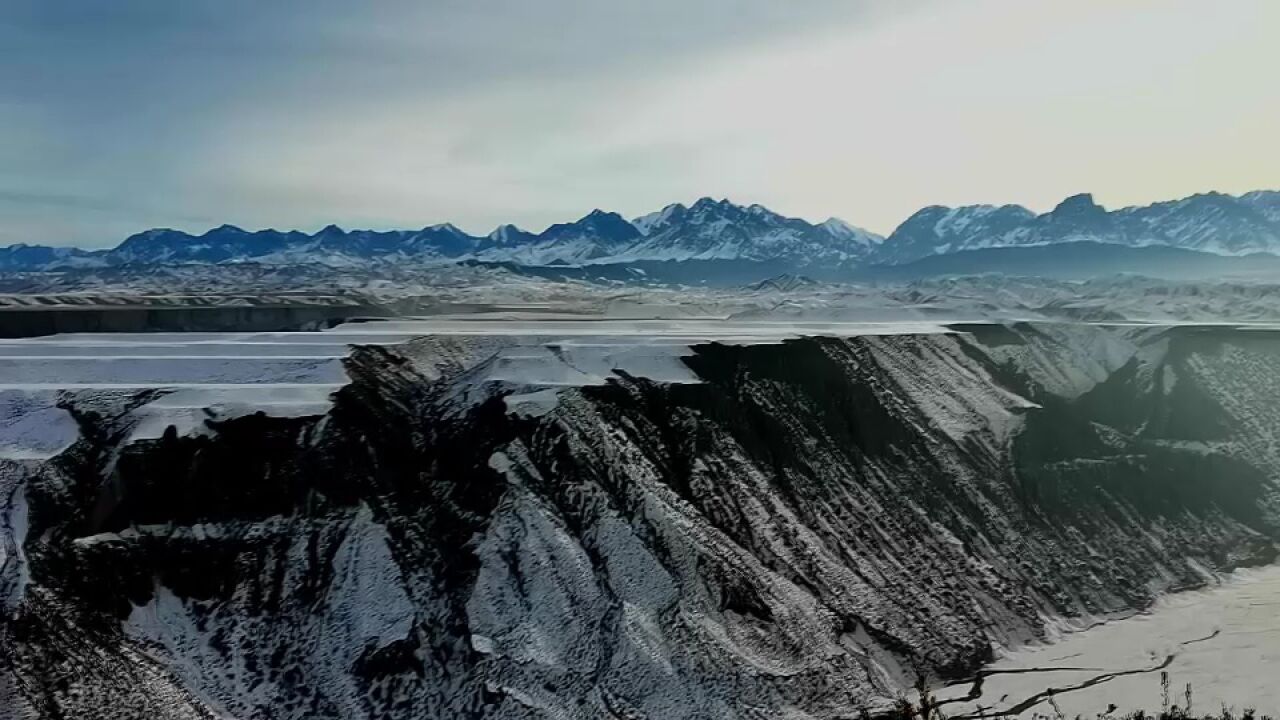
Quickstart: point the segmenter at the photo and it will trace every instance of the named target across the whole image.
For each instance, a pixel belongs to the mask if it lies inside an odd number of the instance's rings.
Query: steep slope
[[[522,233],[505,233],[506,243],[489,247],[486,252],[478,253],[479,260],[506,261],[529,265],[574,264],[591,261],[625,252],[640,236],[640,231],[616,213],[595,210],[577,221],[553,225],[535,237]]]
[[[703,345],[690,351],[687,379],[657,382],[621,372],[603,386],[532,386],[494,366],[530,353],[494,353],[491,339],[429,339],[395,350],[362,347],[347,364],[351,379],[324,417],[248,417],[212,423],[206,432],[127,442],[133,409],[151,393],[69,393],[60,404],[80,426],[80,439],[52,460],[0,464],[5,542],[1,558],[0,691],[19,712],[83,716],[111,706],[115,717],[836,718],[887,701],[920,671],[950,676],[970,672],[991,656],[991,645],[1037,637],[1048,619],[1146,606],[1159,591],[1205,582],[1205,570],[1274,560],[1280,474],[1269,407],[1280,395],[1280,337],[1263,332],[968,326],[964,334],[809,339],[755,346]],[[564,345],[529,346],[565,358]]]
[[[1256,210],[1273,223],[1280,223],[1280,191],[1264,191],[1260,190],[1247,193],[1241,196],[1240,200]]]
[[[883,242],[884,237],[877,234],[851,224],[837,217],[831,217],[816,226],[825,231],[833,237],[863,248],[869,251],[874,246]]]
[[[1273,209],[1262,200],[1263,194],[1257,193],[1238,198],[1220,193],[1207,193],[1138,208],[1125,208],[1114,213],[1130,244],[1167,244],[1175,247],[1225,255],[1243,255],[1262,252],[1274,254],[1280,253],[1280,228]]]
[[[896,264],[936,254],[942,254],[1011,243],[1016,232],[1035,216],[1030,210],[1016,205],[997,206],[982,205],[957,208],[934,206],[923,208],[905,221],[887,238],[874,257],[877,262]]]

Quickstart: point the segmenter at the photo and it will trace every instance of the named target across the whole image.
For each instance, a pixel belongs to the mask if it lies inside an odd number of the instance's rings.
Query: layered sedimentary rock
[[[802,339],[773,344],[694,346],[682,361],[688,373],[653,380],[621,370],[603,385],[540,387],[493,372],[511,338],[427,339],[396,348],[360,347],[346,363],[350,378],[324,416],[244,416],[139,440],[131,432],[137,409],[162,391],[64,393],[59,404],[79,428],[78,438],[53,458],[0,460],[0,602],[0,717],[125,717],[614,718],[838,718],[879,707],[922,674],[964,676],[990,658],[993,645],[1032,641],[1056,620],[1143,607],[1161,592],[1204,583],[1213,571],[1274,560],[1280,531],[1280,335],[1227,328],[1107,328],[1073,325],[957,327],[957,333]]]

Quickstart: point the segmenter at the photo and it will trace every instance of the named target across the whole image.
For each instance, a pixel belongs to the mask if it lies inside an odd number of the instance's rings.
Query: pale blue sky
[[[172,0],[2,0],[0,4],[0,241],[101,246],[153,225],[199,230],[225,222],[251,227],[416,227],[449,220],[476,234],[508,221],[534,229],[602,207],[633,215],[703,195],[726,196],[819,221],[831,214],[885,233],[921,205],[1013,201],[1043,211],[1067,194],[1089,190],[1110,207],[1214,190],[1233,192],[1280,185],[1280,93],[1273,77],[1280,63],[1280,3],[1269,0],[900,1],[792,0],[472,0],[374,3]]]

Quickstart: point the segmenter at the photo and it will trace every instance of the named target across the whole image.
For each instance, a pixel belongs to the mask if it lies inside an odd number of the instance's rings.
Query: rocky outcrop
[[[697,346],[685,361],[699,382],[658,382],[621,373],[605,385],[541,390],[483,379],[492,341],[428,341],[398,349],[360,348],[347,363],[352,382],[337,393],[329,414],[303,418],[240,417],[196,434],[126,442],[137,394],[67,394],[61,403],[81,427],[81,438],[51,461],[6,461],[0,486],[7,541],[0,559],[0,691],[12,716],[142,717],[617,718],[838,718],[881,705],[925,672],[938,677],[969,674],[991,657],[992,647],[1041,637],[1047,621],[1143,607],[1161,592],[1204,583],[1210,571],[1272,561],[1280,531],[1280,457],[1273,437],[1280,390],[1280,336],[1227,329],[1136,330],[1018,325],[969,327],[957,334],[805,339],[778,344]],[[551,403],[506,402],[532,392],[556,392]]]

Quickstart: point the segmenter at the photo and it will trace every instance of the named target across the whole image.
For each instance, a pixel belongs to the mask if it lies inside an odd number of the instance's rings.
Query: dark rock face
[[[0,465],[0,517],[10,539],[0,560],[0,706],[36,716],[196,717],[567,718],[845,717],[890,698],[922,669],[937,677],[969,674],[991,656],[991,644],[1033,640],[1051,618],[1144,607],[1161,591],[1204,583],[1204,570],[1273,561],[1280,530],[1280,462],[1268,441],[1280,421],[1280,337],[1230,330],[1150,332],[994,326],[967,334],[796,340],[775,346],[701,346],[686,360],[701,384],[665,384],[623,375],[603,386],[563,390],[554,408],[538,416],[508,412],[503,385],[474,382],[467,363],[429,372],[411,353],[363,347],[350,361],[351,382],[323,418],[246,417],[219,424],[198,436],[127,442],[132,395],[67,396],[83,438],[53,461]]]
[[[295,330],[317,327],[330,327],[347,318],[383,315],[386,311],[373,305],[343,304],[280,305],[262,306],[126,306],[36,307],[0,309],[0,338],[25,338],[67,333],[130,332],[212,332],[225,331],[254,332]]]

